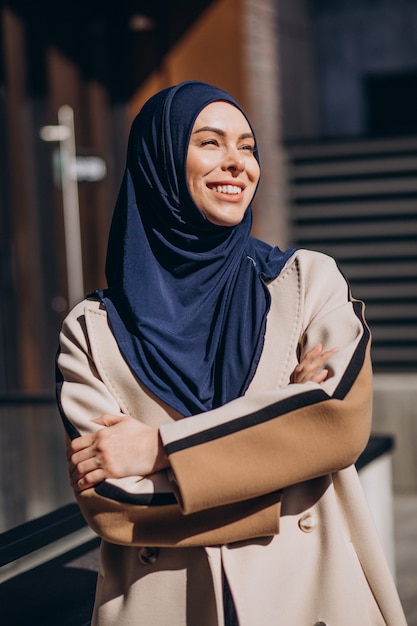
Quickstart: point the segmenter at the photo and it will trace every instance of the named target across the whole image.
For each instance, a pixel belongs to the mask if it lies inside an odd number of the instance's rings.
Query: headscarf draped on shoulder
[[[97,293],[107,309],[110,326],[125,360],[142,383],[164,402],[186,416],[212,409],[244,394],[256,370],[262,350],[270,296],[265,282],[277,276],[290,255],[251,237],[252,214],[250,205],[241,223],[231,228],[210,223],[195,204],[188,190],[186,178],[186,157],[191,132],[196,118],[205,106],[219,100],[228,102],[244,113],[235,100],[227,93],[210,85],[195,81],[188,81],[158,93],[146,103],[132,124],[129,140],[126,169],[116,205],[110,232],[106,265],[108,289]]]

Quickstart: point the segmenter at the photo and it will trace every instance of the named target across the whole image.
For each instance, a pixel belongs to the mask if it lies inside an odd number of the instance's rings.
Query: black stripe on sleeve
[[[104,481],[94,486],[94,491],[101,496],[121,503],[145,506],[163,506],[177,504],[177,500],[173,492],[163,492],[131,493],[105,481]]]
[[[329,395],[320,389],[317,389],[290,397],[251,413],[222,424],[173,442],[166,444],[165,448],[167,455],[226,436],[256,425],[269,421],[291,411],[301,408],[329,399]]]
[[[361,301],[352,301],[353,309],[362,326],[363,333],[352,357],[334,393],[330,397],[322,388],[298,394],[290,397],[263,408],[258,411],[240,417],[220,425],[209,428],[203,431],[166,444],[165,448],[167,455],[195,446],[203,444],[279,417],[284,414],[331,399],[343,400],[352,387],[364,363],[366,350],[370,337],[370,333],[363,316],[363,305]]]

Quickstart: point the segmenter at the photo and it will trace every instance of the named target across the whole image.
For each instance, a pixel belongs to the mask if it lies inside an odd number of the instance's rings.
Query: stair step
[[[412,345],[408,346],[389,346],[391,347],[374,345],[372,351],[372,355],[374,363],[380,363],[382,367],[380,370],[388,371],[387,365],[390,365],[390,371],[398,371],[398,363],[405,367],[407,364],[411,367],[407,371],[415,371],[415,365],[416,355],[415,353],[416,347]]]
[[[307,204],[293,204],[291,208],[291,214],[298,219],[325,219],[331,218],[335,220],[347,218],[356,219],[371,219],[401,217],[409,219],[417,216],[417,199],[401,198],[394,200],[383,198],[378,201],[373,200],[352,202],[343,198],[333,204],[316,202]]]
[[[407,344],[413,344],[414,349],[417,344],[417,325],[402,325],[396,329],[395,344],[399,341],[407,342]],[[374,345],[380,344],[384,342],[393,342],[392,333],[392,327],[393,326],[373,323],[372,336]]]
[[[417,176],[410,178],[401,178],[401,177],[364,180],[339,181],[317,182],[312,181],[308,183],[296,184],[291,189],[291,197],[296,202],[306,198],[310,201],[323,198],[341,198],[373,196],[381,197],[387,195],[415,194],[417,200]]]
[[[371,259],[385,261],[390,257],[411,259],[413,263],[417,264],[417,245],[414,241],[401,243],[388,241],[382,243],[373,241],[357,242],[350,244],[334,242],[330,241],[326,242],[312,238],[304,238],[300,243],[302,247],[311,247],[318,249],[326,254],[333,256],[340,260],[350,260],[359,259],[363,262],[367,262]]]
[[[385,257],[385,259],[380,261],[375,261],[369,258],[365,262],[359,258],[347,259],[340,262],[341,268],[349,279],[357,284],[359,280],[361,284],[368,280],[377,281],[387,285],[389,280],[402,280],[412,278],[415,282],[413,285],[417,284],[417,257],[410,262],[408,258],[402,259]],[[333,252],[338,259],[338,251],[337,247],[333,246]],[[414,291],[410,288],[410,293]]]
[[[409,319],[417,323],[417,301],[413,303],[406,303],[402,302],[398,303],[393,302],[383,305],[385,306],[374,305],[371,299],[366,305],[367,314],[372,321],[375,322],[381,320],[401,320],[403,321]]]
[[[362,177],[372,175],[382,175],[395,173],[401,175],[417,174],[417,152],[411,156],[394,158],[384,156],[378,159],[374,158],[368,158],[362,157],[354,160],[350,159],[334,161],[317,162],[313,161],[306,164],[293,164],[291,168],[291,175],[292,179],[298,182],[316,178],[326,178],[331,179],[335,177],[348,177],[357,176]]]
[[[291,227],[294,245],[318,250],[333,256],[350,282],[353,295],[366,302],[366,316],[373,336],[372,357],[376,371],[415,371],[417,367],[417,136],[374,140],[361,140],[318,143],[293,144],[287,147]]]
[[[417,237],[417,220],[405,223],[404,221],[387,221],[378,223],[376,231],[375,222],[355,222],[329,223],[324,220],[320,223],[312,224],[306,224],[301,221],[297,220],[293,226],[293,232],[296,237],[301,240],[307,239],[330,239],[342,241],[350,238],[359,239],[357,240],[376,238],[380,240],[384,238],[395,239],[408,239],[412,237]],[[415,247],[415,252],[417,255],[417,238],[414,243]]]
[[[368,156],[385,154],[386,155],[407,155],[408,153],[417,151],[417,136],[406,137],[371,139],[365,139],[315,142],[315,141],[300,143],[290,143],[285,146],[285,151],[289,159],[294,162],[303,160],[334,159],[340,158],[345,159],[348,157],[353,158],[362,158],[366,153]]]
[[[415,274],[416,280],[409,282],[392,283],[387,281],[383,282],[379,282],[371,275],[367,275],[368,281],[357,282],[351,278],[351,283],[355,296],[361,292],[368,303],[372,301],[385,302],[393,299],[397,302],[401,300],[408,301],[411,297],[417,299],[417,268]],[[416,325],[416,334],[417,332],[417,323]]]

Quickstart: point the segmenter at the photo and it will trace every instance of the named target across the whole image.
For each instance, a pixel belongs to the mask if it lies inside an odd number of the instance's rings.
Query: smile
[[[242,192],[242,188],[238,186],[234,185],[210,185],[209,188],[219,193],[232,194],[238,194]]]

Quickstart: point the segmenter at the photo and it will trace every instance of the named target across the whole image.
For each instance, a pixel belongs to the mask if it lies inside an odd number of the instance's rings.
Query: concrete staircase
[[[364,300],[367,305],[367,318],[373,334],[373,361],[376,372],[417,372],[417,137],[295,143],[286,146],[289,179],[290,213],[292,217],[292,237],[296,246],[320,250],[335,257],[350,282],[354,296]]]

